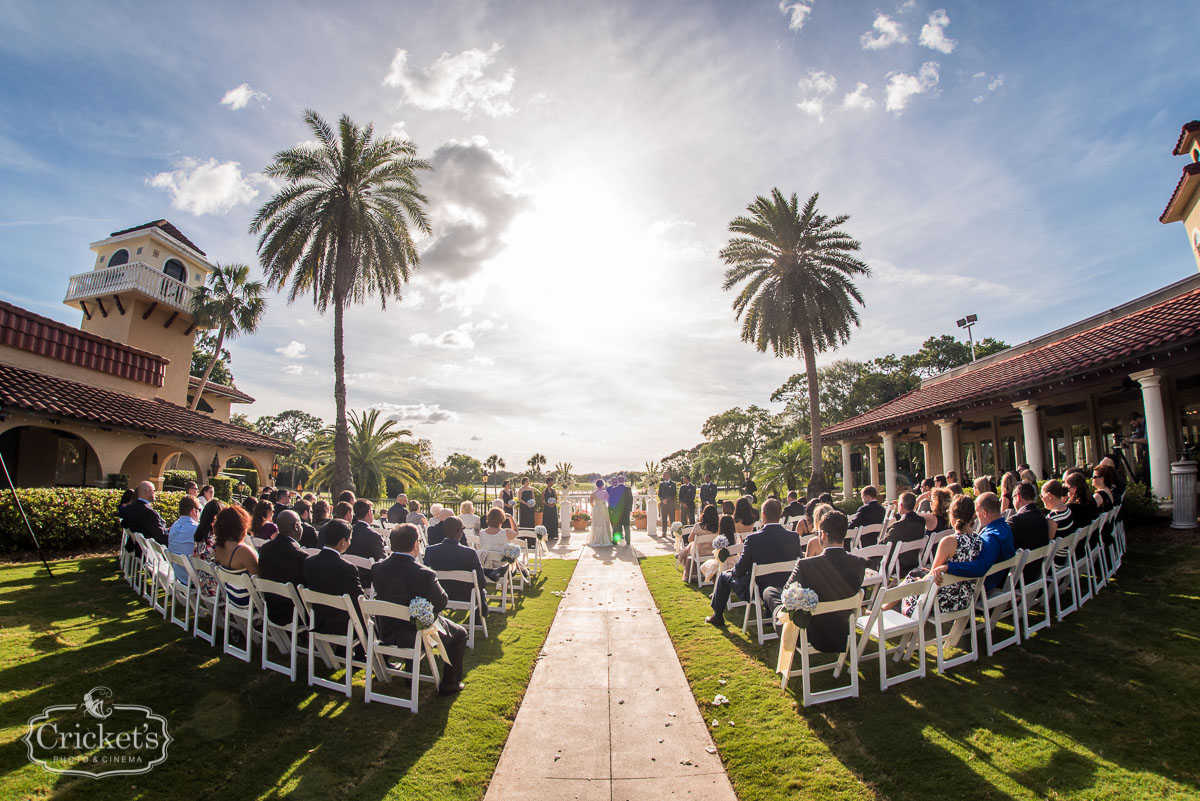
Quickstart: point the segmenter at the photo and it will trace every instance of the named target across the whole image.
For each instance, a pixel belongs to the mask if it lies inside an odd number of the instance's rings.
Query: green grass
[[[930,668],[930,675],[880,692],[876,664],[863,660],[859,697],[804,709],[799,705],[800,679],[794,677],[785,693],[772,669],[779,644],[772,640],[761,648],[733,625],[725,635],[702,621],[709,610],[707,596],[681,582],[671,557],[646,558],[641,565],[704,717],[721,721],[711,732],[740,801],[792,799],[887,799],[901,801],[936,799],[1200,799],[1200,546],[1132,540],[1119,580],[1064,622],[1035,633],[1031,641],[939,676]],[[717,692],[729,696],[732,705],[715,709],[710,704]]]
[[[152,613],[116,574],[112,557],[56,561],[52,580],[39,565],[0,566],[0,799],[53,797],[99,799],[219,798],[374,799],[478,799],[484,795],[556,610],[575,563],[552,559],[514,616],[489,616],[491,639],[477,637],[476,648],[467,652],[466,689],[454,698],[440,698],[431,686],[423,692],[419,713],[362,700],[361,675],[353,698],[307,687],[303,674],[296,682],[225,655]],[[28,762],[24,741],[25,721],[48,705],[76,703],[97,684],[112,688],[115,702],[143,704],[167,718],[173,742],[166,762],[144,776],[93,779],[53,775]]]

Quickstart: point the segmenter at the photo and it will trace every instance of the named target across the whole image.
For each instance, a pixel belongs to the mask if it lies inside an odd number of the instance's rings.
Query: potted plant
[[[591,521],[591,516],[587,512],[579,511],[573,513],[571,517],[571,522],[572,530],[581,531],[587,529]]]
[[[647,528],[647,516],[645,510],[638,509],[633,511],[633,526],[635,529],[644,530]]]

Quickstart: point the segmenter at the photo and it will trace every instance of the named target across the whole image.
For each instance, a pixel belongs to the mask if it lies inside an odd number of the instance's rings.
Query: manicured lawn
[[[879,693],[876,664],[866,662],[861,666],[860,697],[801,709],[799,676],[783,692],[772,669],[779,644],[772,640],[761,648],[734,626],[724,635],[702,621],[709,610],[707,596],[681,582],[671,557],[646,558],[641,565],[704,717],[721,723],[711,732],[740,801],[791,799],[1079,799],[1197,799],[1200,790],[1200,545],[1141,540],[1131,531],[1130,550],[1116,582],[1067,620],[1035,633],[1031,641],[940,676],[935,673]],[[731,706],[715,708],[710,704],[718,692],[730,698]]]
[[[360,676],[354,698],[308,688],[302,675],[296,682],[224,655],[151,612],[116,574],[112,557],[57,561],[53,580],[37,565],[0,566],[0,798],[179,799],[245,799],[291,797],[301,799],[477,799],[483,797],[556,609],[575,562],[551,560],[515,615],[490,617],[491,639],[479,639],[467,658],[466,689],[455,698],[439,698],[430,686],[423,694],[419,715],[387,705],[363,703]],[[48,705],[76,703],[97,684],[112,688],[117,703],[145,704],[168,720],[172,742],[167,761],[145,776],[94,779],[57,776],[28,763],[24,741],[25,721]]]

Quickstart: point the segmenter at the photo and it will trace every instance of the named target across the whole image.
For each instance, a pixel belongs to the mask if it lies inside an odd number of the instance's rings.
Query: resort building
[[[879,484],[880,460],[887,497],[894,498],[910,473],[936,474],[956,470],[962,484],[979,475],[997,476],[1026,463],[1041,478],[1060,475],[1068,466],[1094,464],[1109,453],[1125,458],[1133,475],[1147,481],[1156,498],[1171,499],[1171,462],[1189,457],[1200,436],[1200,277],[1199,273],[1097,315],[923,381],[920,388],[823,430],[828,442],[840,442],[847,498],[853,493],[852,456],[864,451],[872,482]],[[1162,222],[1185,221],[1194,258],[1200,263],[1200,120],[1185,124],[1173,153],[1192,157],[1161,218]],[[901,443],[920,443],[921,469],[902,475],[896,454]]]
[[[195,412],[188,409],[200,380],[189,374],[197,330],[190,312],[193,295],[202,291],[213,266],[202,251],[168,221],[160,220],[114,233],[90,246],[97,256],[91,270],[70,277],[64,303],[83,313],[78,329],[0,300],[0,451],[17,486],[105,486],[110,474],[125,474],[132,483],[148,479],[161,488],[164,471],[172,466],[194,470],[201,480],[218,473],[230,460],[240,456],[258,472],[261,484],[268,480],[276,455],[291,451],[291,445],[229,423],[232,403],[251,403],[254,399],[232,387],[208,383]]]

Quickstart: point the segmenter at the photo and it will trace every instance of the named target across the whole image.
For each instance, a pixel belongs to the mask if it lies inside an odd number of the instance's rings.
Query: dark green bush
[[[168,470],[164,472],[163,487],[177,487],[181,489],[185,486],[188,481],[196,482],[199,486],[196,473],[189,470]]]
[[[109,473],[106,478],[106,486],[111,489],[125,490],[129,487],[130,479],[129,475],[121,473]]]
[[[116,513],[122,490],[86,488],[27,488],[16,491],[43,549],[47,551],[60,551],[84,548],[109,549],[119,543],[121,530]],[[5,493],[0,499],[0,553],[33,550],[34,546],[19,510],[13,502],[11,493]],[[158,495],[154,505],[168,527],[178,516],[178,504],[184,492],[165,492]]]
[[[1128,522],[1147,520],[1158,517],[1162,514],[1147,485],[1142,482],[1131,482],[1127,486],[1123,500],[1122,513],[1123,519]]]
[[[232,477],[224,476],[217,476],[210,479],[210,483],[214,489],[214,497],[226,503],[231,503],[235,481]]]
[[[249,488],[250,493],[257,494],[259,487],[257,471],[252,469],[234,468],[225,468],[222,472],[223,475],[227,475],[233,477],[239,481],[246,484]]]

